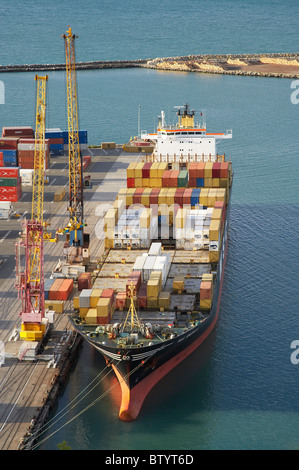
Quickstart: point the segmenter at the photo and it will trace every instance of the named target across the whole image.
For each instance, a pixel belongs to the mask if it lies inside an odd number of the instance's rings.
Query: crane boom
[[[32,194],[32,209],[31,220],[24,220],[22,224],[23,230],[23,236],[16,246],[16,271],[17,277],[16,286],[19,291],[19,297],[22,301],[22,309],[20,315],[22,318],[22,325],[20,337],[27,340],[32,340],[36,341],[42,339],[44,332],[44,326],[41,321],[44,316],[44,267],[43,250],[44,234],[43,213],[44,191],[45,151],[45,128],[46,106],[46,83],[49,76],[41,77],[36,75],[37,87],[36,122],[34,161],[33,189]],[[23,272],[21,272],[20,251],[21,246],[25,247],[25,267]]]
[[[83,189],[82,166],[82,160],[79,143],[78,109],[77,98],[76,72],[75,61],[75,35],[72,34],[71,28],[69,28],[66,34],[62,35],[65,41],[66,65],[67,93],[68,129],[69,159],[69,204],[68,208],[70,215],[69,227],[72,238],[72,244],[75,246],[82,246],[83,242]]]

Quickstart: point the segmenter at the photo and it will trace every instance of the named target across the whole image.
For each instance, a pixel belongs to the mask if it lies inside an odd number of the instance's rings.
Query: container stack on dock
[[[20,170],[18,167],[12,168],[4,167],[0,167],[0,201],[5,201],[16,202],[20,199],[22,194],[21,185]]]

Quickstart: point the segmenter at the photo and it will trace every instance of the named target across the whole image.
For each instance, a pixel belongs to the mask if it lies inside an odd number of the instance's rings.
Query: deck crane
[[[83,250],[84,240],[88,242],[88,235],[84,237],[83,230],[84,225],[83,210],[83,187],[82,164],[82,159],[79,142],[78,112],[77,93],[75,55],[75,39],[77,36],[73,35],[70,26],[66,34],[61,35],[65,42],[66,66],[67,98],[68,124],[69,165],[69,189],[68,210],[70,214],[68,226],[59,233],[67,233],[69,237],[69,250],[68,261],[73,260],[82,261],[83,257]]]
[[[52,239],[50,234],[46,231],[46,225],[43,220],[45,165],[45,127],[46,105],[46,84],[49,76],[40,76],[36,75],[37,87],[36,122],[34,161],[33,186],[32,195],[32,209],[31,220],[22,220],[22,235],[16,246],[16,286],[18,289],[19,297],[22,301],[22,309],[20,315],[22,319],[22,325],[20,334],[20,338],[27,340],[38,341],[42,339],[45,332],[45,323],[43,323],[44,311],[44,263],[43,252],[44,240],[56,242],[56,238]],[[20,248],[25,247],[25,264],[24,271],[21,273]]]

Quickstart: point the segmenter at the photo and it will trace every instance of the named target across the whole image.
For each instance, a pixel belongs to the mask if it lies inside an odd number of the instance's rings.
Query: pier
[[[102,61],[96,61],[76,62],[76,70],[98,70],[128,68],[148,68],[158,70],[182,72],[189,72],[219,74],[285,78],[290,78],[294,79],[299,78],[299,53],[293,52],[291,53],[274,53],[252,54],[231,54],[211,55],[207,54],[180,56],[174,57],[164,57],[147,59]],[[65,71],[65,64],[60,64],[30,64],[8,65],[0,65],[0,73],[22,72]]]
[[[17,298],[17,291],[15,287],[15,243],[20,231],[20,218],[12,218],[8,220],[1,220],[0,243],[1,312],[0,319],[0,365],[0,450],[29,450],[34,445],[40,429],[44,426],[55,403],[60,389],[67,379],[71,365],[80,352],[81,338],[74,333],[67,317],[73,308],[73,298],[77,293],[76,283],[71,297],[65,302],[64,313],[56,313],[54,322],[46,337],[41,350],[33,358],[22,346],[23,342],[18,339],[21,322],[20,313],[20,302]],[[92,255],[90,270],[96,268],[98,259],[104,251],[104,240],[96,236],[95,229],[100,217],[96,212],[97,204],[114,202],[115,197],[126,178],[126,167],[132,159],[139,159],[141,155],[131,155],[122,151],[122,146],[117,146],[114,150],[88,149],[85,153],[91,155],[92,163],[85,172],[92,175],[93,187],[85,190],[85,210],[91,241],[90,251]],[[49,184],[45,185],[45,219],[52,221],[49,230],[55,231],[60,226],[65,226],[68,220],[66,195],[61,202],[54,202],[54,193],[68,185],[68,155],[52,158],[49,174]],[[59,259],[63,260],[63,240],[55,244],[45,244],[44,252],[45,277],[49,277],[55,268]],[[21,201],[14,204],[14,209],[22,216],[29,215],[31,207],[31,188],[24,189]]]

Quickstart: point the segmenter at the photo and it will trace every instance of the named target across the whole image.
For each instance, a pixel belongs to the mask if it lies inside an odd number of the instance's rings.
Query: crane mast
[[[41,77],[36,75],[37,87],[36,122],[33,181],[32,202],[32,212],[30,221],[23,220],[22,225],[23,230],[21,238],[16,246],[16,273],[17,277],[16,286],[19,292],[19,297],[22,301],[22,309],[20,315],[22,319],[22,325],[20,337],[27,340],[38,340],[42,339],[44,331],[44,326],[41,321],[44,316],[44,269],[43,246],[44,238],[52,241],[49,235],[44,232],[43,213],[44,191],[45,151],[45,128],[46,106],[46,84],[48,76]],[[20,252],[20,246],[25,247],[25,267],[23,272],[21,272]]]
[[[77,247],[83,246],[83,189],[82,166],[82,160],[79,143],[78,109],[75,58],[75,40],[76,36],[72,34],[71,28],[69,28],[66,34],[62,35],[65,42],[66,64],[67,101],[68,121],[68,134],[69,156],[69,193],[68,210],[70,213],[70,219],[67,228],[70,235],[70,245]]]

